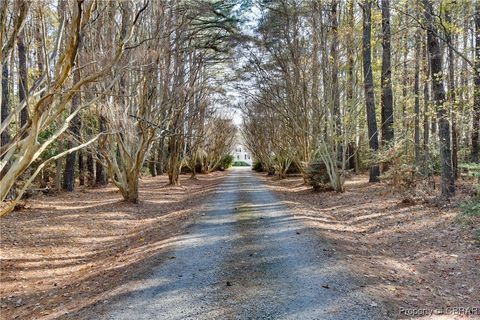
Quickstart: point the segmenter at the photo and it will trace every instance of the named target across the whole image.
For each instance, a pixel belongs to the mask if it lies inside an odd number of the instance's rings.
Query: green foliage
[[[233,161],[233,166],[238,166],[243,167],[247,166],[246,167],[250,166],[247,162],[243,161],[235,161],[234,163]]]
[[[457,222],[463,225],[469,225],[476,224],[477,226],[475,233],[475,238],[480,242],[480,228],[478,223],[480,218],[480,184],[476,188],[476,195],[470,200],[465,202],[460,205],[460,212],[457,218]]]
[[[480,217],[480,198],[476,197],[475,199],[465,202],[460,205],[461,213],[460,211],[460,216],[463,221],[467,223],[471,223],[471,219],[476,217]]]
[[[234,159],[233,155],[228,154],[223,156],[221,161],[219,165],[221,168],[226,169],[232,166]]]
[[[259,172],[263,172],[264,170],[262,163],[258,161],[256,161],[253,163],[252,170]]]
[[[476,177],[480,178],[480,164],[476,163],[462,163],[458,165],[458,167],[466,176],[471,177]]]

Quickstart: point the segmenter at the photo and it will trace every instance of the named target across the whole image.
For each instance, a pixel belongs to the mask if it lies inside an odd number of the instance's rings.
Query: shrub
[[[308,184],[312,186],[314,191],[321,191],[332,190],[326,166],[323,161],[319,160],[313,160],[309,165],[307,169],[307,180]]]
[[[240,166],[242,167],[249,166],[251,165],[244,161],[235,161],[234,163],[233,161],[233,166]]]
[[[259,172],[263,172],[264,170],[262,163],[258,161],[257,161],[253,163],[252,170]]]
[[[221,161],[219,165],[220,168],[226,169],[230,167],[231,167],[234,162],[234,156],[229,154],[223,156]]]
[[[380,150],[376,155],[376,161],[382,165],[384,170],[380,178],[390,186],[391,190],[399,193],[402,197],[404,203],[414,203],[418,200],[426,200],[434,191],[435,183],[433,177],[435,170],[435,161],[431,161],[431,153],[428,162],[425,158],[416,165],[413,154],[405,153],[405,141],[396,144],[388,149]]]
[[[295,162],[291,162],[291,163],[286,173],[289,174],[297,174],[301,173],[301,171],[297,164]]]
[[[476,240],[480,241],[480,227],[478,227],[480,218],[480,185],[476,187],[476,192],[474,196],[470,200],[460,204],[460,212],[457,218],[457,222],[463,225],[476,225],[475,236]]]
[[[460,169],[462,176],[469,177],[477,177],[479,180],[480,182],[480,164],[474,163],[462,163],[458,165],[459,170]]]

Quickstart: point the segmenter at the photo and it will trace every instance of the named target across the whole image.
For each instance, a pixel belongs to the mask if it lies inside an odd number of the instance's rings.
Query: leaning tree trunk
[[[445,92],[443,82],[443,67],[442,65],[443,59],[439,41],[433,21],[433,6],[429,0],[424,0],[425,12],[425,16],[428,28],[427,35],[428,47],[430,55],[431,67],[430,65],[432,82],[433,100],[437,108],[437,117],[439,124],[438,132],[439,136],[441,171],[441,189],[442,197],[448,198],[454,194],[455,190],[455,182],[452,161],[452,156],[450,144],[450,126],[447,113],[444,106],[445,96]]]
[[[372,69],[371,56],[371,0],[365,0],[363,6],[363,57],[364,85],[366,108],[368,131],[370,149],[374,152],[378,150],[379,146],[378,139],[378,132],[376,119],[375,104],[374,89]],[[369,182],[378,182],[380,173],[378,164],[373,164],[370,169],[370,175]]]

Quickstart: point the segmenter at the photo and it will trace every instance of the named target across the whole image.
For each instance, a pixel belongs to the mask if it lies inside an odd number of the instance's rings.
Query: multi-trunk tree
[[[146,158],[158,141],[177,145],[175,150],[166,148],[162,150],[171,161],[166,171],[178,172],[183,165],[187,135],[201,137],[201,132],[187,132],[183,129],[188,121],[205,122],[210,114],[200,117],[193,116],[198,108],[211,108],[208,97],[212,94],[212,77],[217,75],[212,70],[228,59],[235,23],[230,13],[234,5],[220,2],[200,1],[195,2],[162,0],[146,1],[99,2],[87,0],[71,2],[51,0],[43,5],[26,1],[2,1],[0,7],[2,52],[0,63],[2,67],[1,88],[2,123],[0,128],[2,139],[0,154],[1,202],[10,195],[15,198],[2,207],[2,214],[11,211],[24,192],[40,173],[42,185],[52,187],[50,171],[54,162],[55,182],[53,186],[72,191],[76,183],[87,183],[91,186],[105,184],[108,176],[119,188],[127,201],[138,202],[138,180]],[[12,84],[14,78],[18,83],[14,91]],[[178,183],[178,176],[172,178],[172,183]],[[83,147],[87,147],[83,153],[77,152]]]

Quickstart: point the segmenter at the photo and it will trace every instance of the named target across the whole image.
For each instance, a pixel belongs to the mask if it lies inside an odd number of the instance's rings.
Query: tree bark
[[[2,84],[1,97],[2,95],[1,102],[1,119],[0,123],[4,121],[8,117],[10,113],[9,96],[9,82],[8,84],[9,76],[8,61],[4,61],[2,65]],[[10,141],[10,135],[8,128],[2,132],[0,138],[0,147],[6,146]],[[9,167],[8,163],[0,172],[0,179],[3,178]],[[2,156],[0,159],[4,158]]]
[[[79,150],[78,153],[78,162],[79,180],[79,185],[81,186],[85,185],[85,167],[84,156],[84,152],[81,150]]]
[[[99,159],[96,163],[95,186],[104,186],[108,184],[107,173],[106,175],[105,169],[101,161]],[[106,129],[106,121],[104,117],[100,115],[99,120],[99,132],[104,132]],[[100,152],[97,152],[97,158],[102,159],[103,157]]]
[[[390,5],[389,0],[381,0],[382,16],[382,45],[383,49],[382,56],[382,65],[381,86],[382,90],[381,101],[381,119],[382,145],[384,146],[393,141],[394,135],[393,122],[394,124],[393,105],[392,76],[391,71],[391,42],[390,19]]]
[[[94,161],[92,153],[90,152],[91,151],[87,152],[86,166],[87,172],[86,177],[86,181],[88,186],[94,186],[95,184],[95,174]]]
[[[24,41],[24,31],[22,30],[19,35],[17,40],[18,60],[19,66],[18,64],[19,71],[18,69],[19,74],[18,81],[18,90],[19,102],[22,103],[26,99],[28,90],[28,84],[27,61],[27,56],[26,49]],[[21,110],[20,116],[20,129],[28,122],[29,115],[28,110],[28,105]]]
[[[156,171],[157,175],[163,175],[164,171],[164,164],[165,160],[164,151],[165,138],[163,136],[160,140],[158,145],[157,156]]]
[[[480,161],[479,153],[480,153],[479,133],[480,127],[480,3],[476,1],[475,6],[475,14],[474,18],[475,22],[475,47],[474,72],[474,95],[473,118],[471,140],[472,141],[471,158],[471,162],[479,163]]]
[[[432,86],[433,100],[437,108],[437,117],[439,124],[438,132],[439,138],[441,170],[441,193],[443,197],[447,199],[455,193],[455,182],[453,170],[451,149],[450,142],[450,126],[444,105],[445,97],[445,92],[443,82],[443,58],[438,37],[436,35],[436,29],[433,22],[433,6],[429,0],[423,0],[425,8],[425,16],[428,27],[427,35],[429,54],[430,52]]]
[[[66,157],[66,161],[65,165],[64,174],[63,189],[68,192],[73,192],[75,184],[75,164],[76,160],[77,152],[70,152]],[[70,137],[67,143],[67,149],[70,149],[76,146],[80,138],[80,129],[81,123],[80,114],[77,114],[72,120],[69,127],[69,132]],[[71,104],[71,112],[73,113],[80,105],[80,99],[81,101],[80,93],[75,93],[72,99]],[[76,83],[80,81],[80,73],[78,67],[73,73],[73,82]]]
[[[423,144],[425,160],[428,158],[428,154],[429,136],[430,132],[429,119],[429,105],[430,101],[429,87],[430,83],[429,78],[429,59],[428,54],[427,43],[425,42],[423,46],[423,58],[424,64],[423,69],[424,77],[424,96],[423,127]]]
[[[10,113],[9,96],[9,72],[7,60],[3,62],[2,69],[2,89],[1,96],[2,94],[1,109],[1,123],[7,118]],[[10,137],[9,130],[7,129],[1,133],[1,145],[3,146],[7,145],[10,141]]]
[[[347,12],[348,18],[347,50],[347,88],[346,90],[348,111],[354,110],[354,89],[355,85],[354,70],[354,65],[355,61],[354,57],[355,53],[354,42],[354,36],[355,28],[354,24],[355,20],[354,13],[354,0],[349,0],[348,5]],[[355,129],[355,139],[354,144],[349,142],[349,156],[350,160],[349,165],[349,169],[354,169],[355,174],[359,172],[358,159],[358,140],[359,142],[358,135],[358,118],[356,118]]]
[[[419,83],[420,71],[421,47],[421,39],[418,33],[415,38],[415,65],[414,88],[415,101],[414,104],[414,113],[415,117],[414,122],[414,139],[415,147],[414,145],[415,155],[415,162],[417,166],[420,164],[420,157],[421,159],[420,150],[420,97],[419,99],[420,91],[420,87]]]
[[[453,38],[450,32],[446,32],[446,41],[450,44],[448,47],[448,69],[449,73],[448,80],[448,87],[450,106],[450,110],[452,126],[451,134],[452,150],[452,163],[454,174],[455,179],[457,179],[458,163],[458,154],[457,131],[456,111],[456,107],[455,66],[455,62],[454,51],[452,47],[454,45]],[[451,23],[450,12],[446,12],[446,19],[447,23]]]
[[[335,119],[335,133],[337,141],[339,141],[337,148],[337,160],[341,161],[343,152],[342,149],[341,139],[342,131],[341,124],[340,101],[340,93],[338,75],[338,41],[338,28],[337,9],[338,5],[337,0],[332,0],[331,7],[331,21],[332,33],[331,48],[330,52],[332,59],[331,79],[332,83],[331,85],[332,95],[333,115]]]
[[[180,154],[181,150],[180,143],[176,137],[170,137],[169,142],[169,158],[168,169],[169,185],[180,185],[179,177],[181,168]]]
[[[375,106],[374,87],[372,70],[371,53],[371,0],[365,0],[363,4],[363,67],[364,85],[368,131],[370,149],[375,153],[379,147],[378,138],[378,131],[377,127]],[[375,164],[370,167],[370,175],[369,182],[378,182],[380,173],[379,166]]]
[[[154,177],[157,175],[156,166],[155,160],[156,162],[155,156],[156,152],[154,151],[156,150],[154,146],[151,151],[151,153],[149,163],[149,170],[152,177]]]

